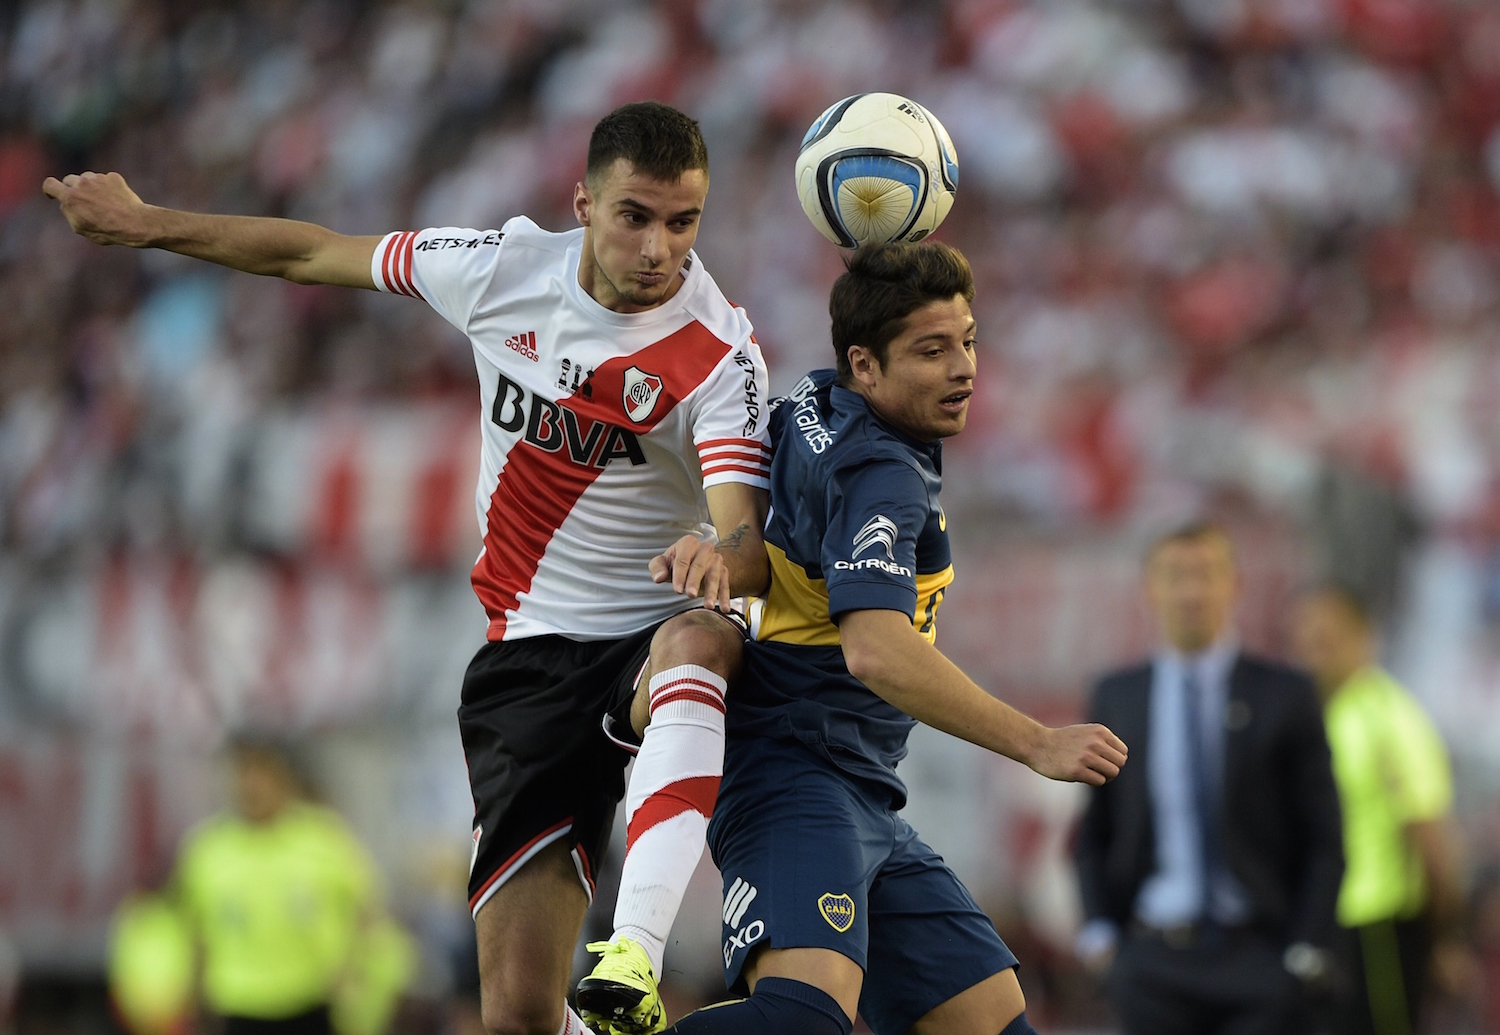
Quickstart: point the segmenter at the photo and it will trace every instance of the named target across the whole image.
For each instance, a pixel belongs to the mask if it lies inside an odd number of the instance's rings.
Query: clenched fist
[[[143,231],[143,217],[148,208],[127,184],[123,177],[113,172],[105,174],[87,172],[67,176],[60,180],[49,176],[42,185],[44,194],[59,201],[62,213],[75,232],[98,244],[143,247],[149,243]]]
[[[1127,758],[1128,750],[1124,742],[1106,727],[1099,724],[1080,724],[1057,728],[1046,728],[1032,756],[1025,761],[1037,773],[1054,780],[1086,783],[1099,787],[1117,776]]]

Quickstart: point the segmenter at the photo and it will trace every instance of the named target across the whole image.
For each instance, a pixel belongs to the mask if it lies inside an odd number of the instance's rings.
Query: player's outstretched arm
[[[59,201],[62,213],[76,233],[100,244],[164,249],[258,275],[277,276],[301,284],[324,284],[375,289],[370,263],[381,236],[344,236],[317,225],[286,219],[191,213],[144,204],[118,173],[86,173],[59,178],[49,177],[43,183],[44,194]]]
[[[985,692],[913,628],[910,616],[891,610],[860,610],[843,613],[838,619],[843,652],[850,672],[876,694],[918,721],[1016,760],[1051,779],[1102,785],[1117,775],[1127,759],[1127,746],[1104,726],[1092,723],[1050,729]]]

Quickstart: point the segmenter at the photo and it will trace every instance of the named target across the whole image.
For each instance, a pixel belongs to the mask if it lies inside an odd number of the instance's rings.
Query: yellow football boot
[[[623,937],[614,941],[589,943],[586,951],[602,953],[601,960],[590,974],[579,982],[576,997],[579,1011],[585,1023],[601,1033],[608,1032],[618,1035],[654,1035],[665,1030],[667,1024],[656,978],[645,950],[635,941]]]

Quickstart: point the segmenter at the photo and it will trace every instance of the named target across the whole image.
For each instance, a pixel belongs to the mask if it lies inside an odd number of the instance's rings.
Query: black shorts
[[[616,808],[625,791],[624,769],[632,754],[628,748],[605,735],[604,722],[629,736],[629,708],[657,626],[618,640],[578,641],[554,635],[488,643],[478,651],[465,674],[458,720],[475,808],[474,844],[468,889],[470,908],[474,915],[505,881],[540,850],[565,839],[582,883],[592,902],[596,868],[609,839]]]
[[[226,1015],[221,1018],[223,1035],[331,1035],[332,1028],[328,1006],[320,1006],[300,1014],[285,1018],[266,1019],[232,1015]]]

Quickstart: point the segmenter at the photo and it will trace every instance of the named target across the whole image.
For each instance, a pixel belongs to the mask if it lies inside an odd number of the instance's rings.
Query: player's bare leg
[[[611,942],[591,944],[590,949],[605,953],[598,967],[579,984],[578,1001],[585,1020],[626,1035],[659,1031],[666,1025],[657,991],[665,945],[685,890],[699,861],[722,774],[724,743],[724,700],[728,682],[738,673],[742,657],[743,633],[729,619],[704,609],[682,613],[662,625],[653,638],[650,659],[638,682],[631,722],[641,742],[627,794],[627,847]]]
[[[489,1035],[563,1035],[584,1030],[575,1017],[570,1027],[566,998],[573,954],[589,903],[565,841],[551,844],[520,868],[481,908],[476,918],[482,1021]]]
[[[1024,1018],[1025,1000],[1013,967],[1000,972],[942,1003],[918,1020],[911,1030],[911,1035],[989,1035],[998,1031],[1003,1035],[1022,1035],[1035,1032]]]

